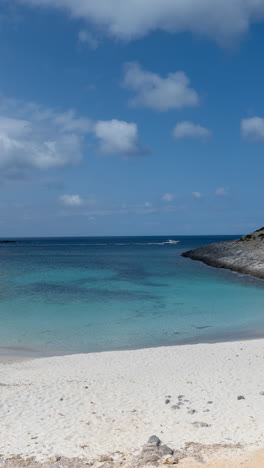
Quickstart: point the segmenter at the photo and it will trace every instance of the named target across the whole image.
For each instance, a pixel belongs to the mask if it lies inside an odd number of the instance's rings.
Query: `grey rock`
[[[261,391],[259,394],[262,396],[264,396],[264,391]]]
[[[192,423],[193,426],[198,428],[203,427],[209,427],[209,424],[202,422],[197,421]]]
[[[194,409],[190,409],[189,411],[188,409],[188,414],[194,415],[192,414],[196,413],[196,410]]]
[[[170,407],[174,410],[181,409],[180,405],[173,405]]]
[[[154,453],[149,453],[144,456],[144,462],[147,463],[155,462],[159,460],[160,458],[158,454]]]
[[[224,242],[220,242],[208,245],[192,250],[183,253],[182,256],[203,262],[211,266],[219,268],[224,268],[258,277],[259,278],[264,278],[264,227],[250,234],[239,239]]]
[[[148,445],[152,445],[157,447],[158,446],[161,444],[161,440],[155,435],[154,435],[150,437],[147,443]]]
[[[149,452],[153,453],[153,452],[157,451],[157,449],[158,447],[154,445],[149,444],[145,444],[144,446],[143,444],[142,451],[141,449],[142,453]]]
[[[245,400],[245,397],[241,395],[237,397],[237,400]]]
[[[166,399],[165,402],[165,404],[169,404],[170,403],[170,399]]]
[[[161,457],[167,455],[171,455],[173,454],[173,450],[166,445],[161,445],[159,448],[158,453],[160,456]]]

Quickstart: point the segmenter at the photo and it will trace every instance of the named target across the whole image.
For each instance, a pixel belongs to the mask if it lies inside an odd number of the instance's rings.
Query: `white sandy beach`
[[[68,457],[84,457],[88,460],[118,451],[125,453],[139,450],[153,433],[173,449],[181,449],[186,443],[191,442],[208,445],[219,444],[227,445],[242,444],[243,454],[264,449],[264,339],[250,341],[182,346],[46,358],[14,363],[4,362],[0,363],[0,402],[1,408],[0,431],[0,453],[5,458],[13,456],[32,457],[42,461],[56,455]],[[209,426],[196,427],[195,422],[204,423]]]

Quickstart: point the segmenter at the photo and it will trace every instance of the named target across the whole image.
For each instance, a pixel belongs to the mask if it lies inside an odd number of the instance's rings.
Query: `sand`
[[[250,341],[168,347],[130,351],[110,352],[47,358],[0,364],[0,452],[4,458],[19,455],[24,458],[33,457],[42,462],[56,455],[71,458],[77,457],[89,460],[119,451],[125,454],[136,454],[153,433],[173,449],[182,449],[188,442],[209,445],[222,444],[230,449],[240,443],[241,448],[234,447],[231,455],[240,457],[237,466],[251,468],[252,457],[254,468],[263,467],[264,427],[264,339]],[[229,455],[225,461],[222,454],[206,466],[233,468],[232,461]],[[195,467],[195,461],[183,461],[178,466]]]

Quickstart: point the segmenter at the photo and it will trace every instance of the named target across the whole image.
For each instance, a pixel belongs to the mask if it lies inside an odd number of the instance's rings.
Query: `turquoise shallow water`
[[[180,256],[180,252],[211,242],[229,239],[232,237],[170,237],[102,238],[25,239],[16,244],[0,244],[0,348],[23,348],[49,355],[137,348],[198,342],[264,336],[264,281],[223,270],[218,270]],[[175,246],[163,244],[168,238],[180,240]]]

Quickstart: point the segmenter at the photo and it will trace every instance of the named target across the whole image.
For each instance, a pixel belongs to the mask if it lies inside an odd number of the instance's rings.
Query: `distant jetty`
[[[223,268],[250,275],[264,279],[264,227],[263,227],[252,233],[235,240],[215,243],[200,247],[194,250],[189,250],[181,255],[185,257],[201,261],[206,264],[218,268]]]

